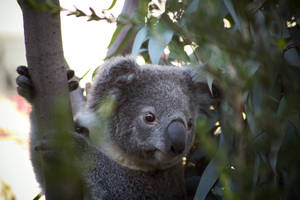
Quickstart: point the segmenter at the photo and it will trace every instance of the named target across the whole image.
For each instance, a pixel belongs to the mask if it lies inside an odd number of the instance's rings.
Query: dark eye
[[[192,119],[189,119],[189,120],[187,124],[189,129],[192,128],[193,124]]]
[[[155,121],[155,115],[153,113],[149,112],[144,115],[144,119],[148,122],[152,122]]]

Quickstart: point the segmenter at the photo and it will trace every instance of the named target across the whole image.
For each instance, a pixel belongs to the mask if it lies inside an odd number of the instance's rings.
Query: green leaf
[[[37,200],[42,199],[40,198],[44,195],[40,193],[34,197],[33,200]]]
[[[141,46],[142,46],[143,42],[145,42],[148,38],[147,36],[148,32],[148,28],[145,26],[139,30],[135,38],[132,49],[131,55],[135,57],[139,54]]]
[[[228,10],[224,3],[224,1],[223,1],[220,6],[219,13],[220,11],[220,16],[223,18],[221,19],[225,18],[228,13]]]
[[[121,31],[125,26],[125,24],[120,24],[122,25],[118,25],[118,26],[113,34],[110,42],[107,48],[110,48],[111,46],[114,42]]]
[[[105,58],[105,60],[106,60],[114,56],[119,55],[122,51],[127,45],[129,41],[133,38],[136,32],[134,28],[132,27],[130,27],[130,28],[122,42],[114,53],[108,57]]]
[[[210,162],[203,173],[195,195],[194,198],[194,200],[204,200],[211,189],[216,182],[219,177],[219,174],[217,170],[215,161],[214,159],[210,161]]]
[[[288,63],[289,64],[296,67],[300,67],[300,55],[297,49],[295,48],[291,48],[287,49],[284,53],[284,57],[285,59]]]
[[[266,1],[267,0],[258,0],[254,1],[247,6],[249,11],[254,13],[255,12],[261,8],[262,8]]]
[[[283,142],[284,137],[285,135],[285,131],[282,131],[281,135],[276,139],[272,141],[274,142],[272,143],[269,155],[269,159],[270,165],[274,173],[276,174],[276,168],[278,157],[278,153]],[[277,114],[277,115],[281,115],[284,113],[284,109],[285,111],[287,105],[285,104],[287,103],[285,97],[283,97],[280,102],[278,107]]]
[[[279,116],[284,114],[285,109],[287,109],[287,102],[285,97],[282,97],[279,104],[277,111],[277,115]]]
[[[113,8],[115,5],[117,1],[118,0],[113,0],[112,3],[108,9],[104,9],[107,10],[109,10]]]
[[[186,11],[187,14],[190,14],[196,12],[198,8],[200,1],[201,0],[193,0],[188,7]]]
[[[213,94],[212,88],[213,78],[212,77],[207,75],[207,78],[206,76],[208,86],[211,93],[212,96]]]
[[[81,80],[90,72],[91,68],[89,68],[87,72],[81,77],[78,79]]]
[[[224,0],[224,3],[229,12],[234,20],[237,28],[240,32],[241,30],[241,28],[239,20],[232,4],[231,0]]]
[[[265,94],[266,94],[266,91],[260,86],[262,85],[256,84],[253,87],[253,88],[251,97],[253,109],[254,113],[258,113],[257,114],[262,112],[263,103]]]
[[[252,189],[254,190],[258,180],[259,172],[260,160],[260,156],[258,155],[256,155],[254,163],[253,175],[252,180],[252,185],[253,183]]]
[[[168,29],[163,32],[154,36],[154,37],[152,36],[149,41],[148,48],[148,50],[151,62],[154,64],[158,64],[164,50],[164,49],[168,44],[171,40],[174,32]]]
[[[248,126],[249,126],[250,130],[250,131],[253,135],[254,136],[256,137],[261,131],[260,127],[258,126],[257,121],[254,115],[253,110],[252,101],[249,103],[250,105],[251,106],[247,105],[245,107],[245,111],[247,118],[246,118]]]

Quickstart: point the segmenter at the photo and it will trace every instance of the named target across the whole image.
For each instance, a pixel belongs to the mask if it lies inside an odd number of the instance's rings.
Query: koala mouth
[[[183,122],[179,120],[175,120],[170,123],[167,128],[165,133],[167,139],[163,142],[158,142],[153,146],[155,146],[154,159],[159,162],[162,163],[176,163],[180,161],[185,152],[186,148],[185,139],[186,141],[186,128]]]
[[[171,155],[167,153],[163,152],[159,150],[155,150],[153,153],[153,159],[151,163],[151,165],[157,169],[166,169],[175,165],[179,164],[181,160],[182,156],[177,156]]]
[[[180,162],[183,155],[176,155],[172,153],[168,153],[160,150],[158,149],[156,149],[153,153],[153,157],[156,163],[163,168],[165,168],[178,164]]]
[[[170,161],[175,160],[180,156],[175,156],[171,154],[163,152],[164,151],[156,150],[154,153],[154,158],[159,161]]]

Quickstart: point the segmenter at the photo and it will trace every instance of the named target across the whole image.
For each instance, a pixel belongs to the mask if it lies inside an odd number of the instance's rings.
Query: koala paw
[[[20,66],[18,67],[17,68],[17,73],[19,74],[17,78],[16,77],[16,82],[18,86],[17,89],[19,95],[23,97],[30,102],[32,102],[34,96],[34,92],[33,83],[32,84],[31,78],[28,71],[28,68],[24,66]]]
[[[16,82],[18,86],[17,88],[18,94],[26,99],[27,101],[32,102],[32,101],[34,97],[34,86],[32,81],[27,67],[25,66],[19,66],[16,71],[19,74],[17,78],[16,77]],[[68,70],[67,73],[68,83],[69,91],[72,91],[78,88],[79,84],[78,85],[78,81],[74,80],[70,80],[74,77],[74,71],[72,70]]]
[[[69,89],[70,92],[76,90],[78,88],[79,84],[80,83],[76,80],[72,80],[75,74],[73,70],[68,69],[67,72],[68,85]]]

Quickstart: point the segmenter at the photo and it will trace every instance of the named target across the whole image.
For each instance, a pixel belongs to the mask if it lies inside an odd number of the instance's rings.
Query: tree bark
[[[32,113],[34,123],[36,138],[54,138],[54,145],[51,145],[53,151],[58,153],[51,156],[41,153],[42,166],[45,195],[47,200],[58,199],[82,199],[82,190],[81,181],[78,175],[79,173],[73,158],[74,153],[72,146],[70,146],[71,134],[73,130],[73,117],[72,110],[75,115],[81,109],[84,104],[84,100],[80,88],[71,93],[71,102],[68,89],[66,72],[68,66],[63,54],[60,19],[59,15],[54,16],[48,11],[41,11],[29,9],[26,3],[28,0],[17,0],[22,10],[23,14],[26,55],[27,63],[29,71],[35,90],[35,96],[32,105],[33,110]],[[123,41],[131,27],[129,25],[122,30],[109,50],[107,55],[113,55]],[[121,13],[130,16],[137,11],[138,5],[138,0],[126,0],[123,9]],[[132,41],[127,44],[120,54],[126,54],[130,52]],[[59,5],[58,0],[50,0],[55,4]],[[46,2],[46,0],[40,0],[36,2],[42,3]],[[66,172],[66,165],[68,169]]]
[[[40,11],[29,9],[27,5],[27,0],[17,0],[22,10],[23,14],[26,56],[29,72],[34,85],[35,93],[32,115],[33,118],[36,138],[46,138],[50,137],[57,138],[68,135],[69,137],[73,129],[73,118],[67,82],[66,70],[68,67],[64,58],[62,45],[60,16],[54,16],[48,11]],[[44,172],[45,190],[46,199],[81,199],[81,192],[79,177],[71,177],[69,173],[64,173],[63,170],[65,164],[64,159],[48,159],[45,154],[41,154],[42,162],[42,171]],[[55,144],[57,148],[54,151],[62,150],[60,157],[69,153]],[[53,0],[53,3],[59,4],[58,0]],[[41,4],[46,1],[40,0]],[[72,171],[76,171],[76,169],[69,169]]]

